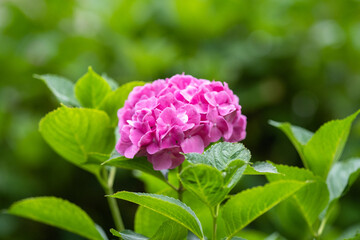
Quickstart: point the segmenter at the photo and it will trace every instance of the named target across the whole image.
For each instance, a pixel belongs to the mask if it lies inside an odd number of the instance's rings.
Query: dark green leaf
[[[103,240],[95,225],[95,224],[85,212],[77,206],[65,200],[53,197],[38,197],[36,198],[30,198],[14,203],[7,211],[7,213],[18,216],[34,220],[40,222],[66,230],[87,238],[95,240]]]
[[[99,75],[93,71],[91,67],[89,67],[88,71],[85,75],[81,77],[75,85],[75,95],[78,100],[83,107],[90,108],[98,108],[105,98],[111,91],[110,85]]]
[[[226,231],[229,239],[237,234],[242,229],[251,222],[264,213],[302,188],[307,183],[289,180],[287,181],[280,181],[268,184],[264,186],[249,189],[239,193],[229,199],[224,206],[222,212],[222,217],[225,223]]]
[[[196,235],[201,238],[203,238],[203,233],[200,221],[195,214],[190,208],[180,201],[176,199],[162,195],[142,193],[136,193],[121,191],[108,197],[112,197],[125,200],[141,205],[167,217],[168,218],[180,224],[191,231]]]
[[[63,77],[54,75],[47,74],[45,75],[34,75],[35,78],[39,79],[44,81],[47,86],[55,96],[61,104],[62,103],[68,106],[79,106],[79,104],[75,97],[74,90],[74,83],[71,81]]]
[[[147,157],[140,157],[132,159],[128,159],[123,156],[122,156],[117,153],[114,153],[111,158],[103,163],[103,165],[107,165],[116,167],[124,169],[135,170],[139,170],[152,175],[162,180],[164,180],[165,179],[162,173],[159,171],[154,170],[152,164],[145,158]]]

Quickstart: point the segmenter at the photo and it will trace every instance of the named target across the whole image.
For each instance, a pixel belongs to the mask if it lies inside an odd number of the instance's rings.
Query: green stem
[[[110,170],[108,175],[108,173],[105,167],[102,170],[102,176],[97,178],[103,188],[106,195],[111,195],[114,193],[113,190],[113,185],[115,177],[116,172],[116,168],[111,166]],[[118,206],[115,198],[107,197],[107,199],[111,214],[112,215],[115,226],[118,231],[122,231],[125,230],[124,226]]]
[[[124,226],[118,206],[115,198],[107,197],[107,199],[112,216],[115,224],[115,226],[118,231],[122,231],[125,230]],[[111,188],[108,188],[104,190],[107,195],[112,195],[113,193],[113,189]]]
[[[178,198],[181,202],[182,201],[184,188],[183,187],[181,180],[179,178],[179,188],[177,190],[178,194]],[[180,174],[182,170],[182,165],[183,164],[179,165],[178,170],[178,174]]]
[[[220,204],[219,204],[215,207],[215,211],[213,212],[212,210],[213,224],[213,232],[212,239],[215,240],[216,240],[217,226],[217,220],[219,209]]]
[[[328,217],[326,216],[321,222],[320,226],[317,232],[317,236],[315,237],[317,237],[321,236],[324,229],[325,228]]]

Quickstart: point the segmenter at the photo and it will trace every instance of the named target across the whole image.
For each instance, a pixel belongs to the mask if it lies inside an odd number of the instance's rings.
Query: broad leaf
[[[271,182],[287,180],[310,181],[308,184],[298,191],[292,196],[297,204],[301,213],[309,226],[310,230],[313,230],[313,226],[322,211],[328,203],[329,195],[326,184],[320,177],[313,175],[313,173],[308,170],[301,168],[294,167],[283,165],[276,165],[277,169],[282,174],[272,175],[267,175],[268,180]]]
[[[44,81],[47,86],[55,96],[61,104],[62,103],[68,106],[79,106],[79,104],[75,97],[74,90],[74,83],[71,81],[63,77],[54,75],[47,74],[45,75],[34,75],[34,77],[43,81]]]
[[[355,158],[345,161],[341,161],[334,164],[330,171],[326,181],[330,194],[329,204],[334,200],[340,198],[347,186],[351,184],[358,176],[360,173],[360,158]]]
[[[142,234],[146,236],[154,236],[156,232],[164,222],[168,221],[168,218],[140,205],[136,212],[135,219],[135,231]],[[203,203],[200,199],[189,191],[184,191],[182,197],[183,197],[182,202],[184,203],[192,209],[193,208],[196,215],[201,222],[203,231],[205,236],[211,236],[212,232],[212,221],[209,221],[212,217],[210,212],[208,206]],[[178,196],[177,192],[167,186],[167,189],[161,191],[157,194],[160,194],[175,198],[179,197]],[[225,234],[221,234],[224,230],[219,228],[218,229],[219,236],[225,236]],[[219,218],[218,220],[219,224],[221,222]]]
[[[164,222],[157,231],[150,239],[153,240],[170,240],[168,239],[175,240],[184,240],[187,235],[187,231],[184,227],[177,223],[171,220],[168,220]]]
[[[111,92],[111,88],[109,84],[99,75],[93,71],[91,67],[89,67],[88,72],[83,76],[79,79],[75,85],[75,93],[76,97],[82,106],[88,108],[98,108],[106,96]]]
[[[239,143],[220,142],[211,146],[208,150],[206,150],[204,154],[200,154],[194,153],[186,154],[186,157],[189,162],[193,164],[198,164],[200,163],[209,165],[214,167],[220,171],[225,170],[229,164],[233,161],[237,160],[241,160],[244,162],[249,162],[251,157],[250,151],[245,148],[243,144]]]
[[[119,168],[133,170],[139,170],[152,175],[153,176],[159,178],[157,179],[165,180],[163,174],[159,171],[154,170],[152,164],[145,158],[147,157],[140,157],[132,159],[127,159],[126,157],[122,156],[117,153],[114,153],[110,159],[102,163],[103,165],[107,165],[112,166]]]
[[[117,82],[106,74],[107,73],[104,73],[100,76],[105,80],[106,80],[109,85],[111,88],[111,90],[116,90],[119,86]]]
[[[128,97],[129,93],[133,90],[133,88],[137,86],[141,86],[145,84],[145,82],[138,81],[134,81],[125,84],[121,86],[114,91],[110,92],[105,98],[101,104],[99,108],[107,112],[110,117],[113,126],[116,126],[118,122],[117,111],[124,106],[125,101]]]
[[[237,234],[242,229],[251,222],[279,203],[287,198],[307,184],[304,182],[294,181],[288,180],[290,181],[280,181],[268,184],[264,186],[252,188],[239,193],[229,199],[224,206],[222,210],[222,217],[225,223],[226,231],[229,239]]]
[[[86,164],[89,156],[99,155],[93,153],[105,154],[109,154],[114,146],[114,135],[110,125],[110,121],[105,112],[93,109],[73,108],[63,106],[46,115],[41,121],[39,125],[40,132],[46,141],[56,152],[69,161],[87,170],[95,173],[99,167],[98,165]]]
[[[301,158],[305,167],[308,168],[308,164],[307,160],[304,155],[303,150],[304,147],[311,138],[313,135],[313,133],[305,129],[298,126],[292,125],[290,123],[286,122],[278,122],[270,120],[269,123],[271,125],[278,128],[284,132],[295,147]]]
[[[305,167],[309,169],[317,175],[325,179],[331,167],[340,157],[346,142],[350,129],[352,123],[356,117],[360,112],[360,110],[344,119],[331,121],[326,123],[317,130],[316,133],[312,135],[312,133],[302,128],[296,126],[292,126],[288,123],[281,123],[270,121],[270,124],[279,128],[287,135],[297,150],[303,162]]]
[[[340,120],[336,120],[328,122],[322,126],[320,128],[309,141],[304,148],[304,155],[307,160],[309,168],[312,171],[317,175],[321,176],[324,179],[326,179],[328,173],[333,163],[335,163],[340,157],[348,137],[349,132],[353,121],[360,112],[360,110],[355,113],[344,119]]]
[[[228,194],[231,190],[237,184],[241,178],[244,172],[248,165],[244,162],[241,160],[236,160],[234,161],[233,161],[229,164],[228,165],[223,174],[224,176],[224,189],[226,189],[226,194]]]
[[[94,222],[90,218],[81,208],[65,200],[53,197],[38,197],[36,198],[30,198],[14,203],[7,211],[7,213],[18,216],[30,219],[63,229],[93,240],[101,240],[103,239],[97,229]]]
[[[110,229],[110,232],[114,235],[112,236],[118,237],[124,240],[148,240],[149,238],[140,234],[137,233],[130,230],[124,230],[120,232],[114,229]]]
[[[220,171],[208,165],[202,164],[198,164],[194,165],[190,165],[183,170],[179,176],[181,181],[186,189],[190,191],[194,194],[198,196],[202,201],[210,207],[216,206],[219,203],[224,199],[227,193],[223,187],[224,183],[223,177]]]
[[[265,162],[259,161],[260,162],[256,162],[252,165],[247,165],[247,167],[245,171],[244,170],[244,175],[261,175],[274,174],[278,174],[277,168],[273,164],[269,162]]]
[[[203,238],[203,232],[200,221],[192,210],[186,205],[180,201],[176,199],[162,195],[141,193],[135,193],[123,191],[107,196],[125,200],[141,205],[167,217],[168,218],[180,224],[186,228],[191,231],[200,238]]]

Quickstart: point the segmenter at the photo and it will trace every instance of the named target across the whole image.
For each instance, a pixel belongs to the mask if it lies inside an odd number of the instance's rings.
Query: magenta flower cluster
[[[246,135],[246,117],[242,115],[238,97],[231,91],[226,83],[195,78],[189,75],[182,74],[174,76],[165,80],[157,80],[143,86],[135,87],[127,99],[123,108],[118,110],[120,138],[116,146],[118,152],[128,158],[136,156],[147,156],[148,160],[152,163],[155,170],[171,169],[176,167],[184,161],[184,156],[180,153],[202,153],[208,145],[221,139],[230,142],[237,142],[243,140]]]

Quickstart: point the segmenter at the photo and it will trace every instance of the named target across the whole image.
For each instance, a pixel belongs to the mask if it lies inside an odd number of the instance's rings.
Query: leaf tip
[[[270,119],[269,121],[268,119],[268,124],[275,127],[279,127],[281,123]]]

